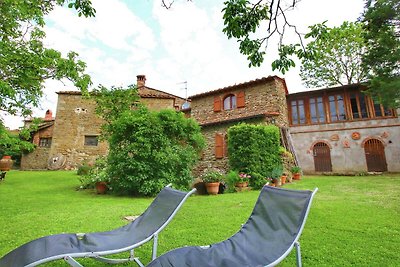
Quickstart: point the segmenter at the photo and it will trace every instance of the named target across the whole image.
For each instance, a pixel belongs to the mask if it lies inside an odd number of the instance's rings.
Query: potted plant
[[[298,166],[294,166],[291,168],[291,172],[293,175],[293,179],[296,180],[300,180],[301,176],[301,168]]]
[[[290,171],[286,169],[284,169],[284,174],[286,174],[286,181],[287,183],[291,183],[292,181],[292,175],[290,175]]]
[[[90,166],[88,173],[86,175],[82,175],[80,179],[81,183],[82,183],[81,187],[82,189],[87,188],[95,188],[98,195],[99,194],[105,194],[108,190],[109,189],[108,184],[110,181],[109,177],[106,171],[106,162],[104,157],[101,157],[96,160],[94,166]]]
[[[279,166],[280,167],[275,167],[271,172],[270,177],[272,180],[272,181],[275,185],[276,186],[281,186],[281,178],[283,171],[281,167]]]
[[[201,177],[201,178],[205,184],[208,194],[213,195],[217,195],[219,191],[220,182],[222,181],[222,177],[223,177],[222,173],[217,170],[207,170]]]
[[[235,184],[236,187],[247,187],[249,183],[249,179],[252,177],[248,174],[244,173],[239,173],[238,178]]]
[[[282,185],[286,183],[288,175],[287,176],[287,172],[283,172],[281,176],[281,183]]]
[[[9,171],[11,168],[13,164],[13,162],[11,158],[12,157],[8,155],[4,155],[0,161],[0,171]]]

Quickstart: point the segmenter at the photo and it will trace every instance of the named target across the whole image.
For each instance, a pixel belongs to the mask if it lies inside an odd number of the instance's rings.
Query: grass
[[[319,187],[301,239],[303,266],[400,266],[400,223],[400,175],[384,175],[379,176],[346,177],[342,176],[307,176],[300,181],[284,186],[295,189],[311,189]],[[32,172],[10,171],[4,181],[0,182],[0,257],[22,244],[41,236],[66,232],[89,232],[110,230],[127,223],[122,217],[129,215],[138,215],[148,206],[152,199],[142,198],[119,197],[107,195],[97,195],[93,190],[77,191],[78,177],[74,172]],[[223,240],[235,233],[246,220],[250,213],[258,196],[258,191],[212,196],[196,196],[189,198],[174,220],[161,234],[159,240],[159,254],[180,246],[191,245],[205,245]],[[149,244],[136,252],[144,262],[149,262],[151,252]],[[295,266],[295,256],[293,252],[279,266]],[[110,266],[91,260],[79,260],[86,266]],[[43,266],[70,266],[62,261],[49,263]]]

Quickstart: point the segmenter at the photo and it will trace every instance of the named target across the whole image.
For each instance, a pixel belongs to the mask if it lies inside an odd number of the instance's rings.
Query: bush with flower
[[[93,166],[90,166],[90,168],[87,174],[83,175],[78,178],[81,183],[80,187],[78,188],[83,189],[85,189],[94,188],[96,183],[101,182],[109,182],[110,180],[106,170],[107,165],[106,164],[106,158],[104,157],[99,157]]]
[[[205,172],[200,177],[204,183],[210,183],[221,182],[223,179],[223,175],[220,170],[214,169],[210,169],[212,170],[205,170]]]
[[[249,182],[249,180],[251,177],[251,175],[244,173],[239,173],[239,178],[237,182],[241,183],[248,182]]]
[[[237,184],[235,183],[240,183],[249,182],[251,175],[243,172],[239,172],[234,170],[230,170],[226,176],[227,181],[232,185]]]

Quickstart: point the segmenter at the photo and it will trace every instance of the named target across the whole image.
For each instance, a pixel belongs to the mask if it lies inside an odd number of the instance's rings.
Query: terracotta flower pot
[[[247,181],[245,182],[239,182],[235,183],[235,187],[248,187],[248,182]]]
[[[97,194],[105,194],[108,188],[106,182],[96,182],[95,186]]]
[[[0,171],[9,171],[11,169],[13,162],[11,158],[11,156],[3,156],[3,157],[0,161]]]
[[[205,184],[207,192],[209,193],[207,194],[213,195],[217,195],[219,191],[219,188],[220,182],[215,182],[213,183],[207,183]]]
[[[300,180],[301,178],[301,174],[299,173],[293,173],[293,179],[296,180]]]
[[[281,178],[281,185],[285,184],[286,183],[287,175],[282,175]]]

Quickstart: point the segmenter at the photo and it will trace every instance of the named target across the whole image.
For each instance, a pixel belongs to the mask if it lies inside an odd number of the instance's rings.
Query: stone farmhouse
[[[28,154],[24,154],[21,159],[21,169],[25,170],[40,169],[75,169],[80,166],[83,162],[93,163],[98,156],[106,155],[108,152],[108,143],[97,140],[100,134],[100,127],[103,123],[102,119],[95,115],[95,104],[94,100],[83,98],[80,92],[76,91],[63,91],[58,93],[58,99],[56,117],[51,119],[47,114],[38,131],[33,136],[33,141],[37,146],[34,152]],[[187,101],[177,96],[155,89],[145,86],[146,77],[143,75],[137,75],[137,86],[139,95],[143,103],[153,110],[157,110],[169,108],[177,110],[181,110],[182,105]]]
[[[361,92],[366,89],[360,85],[350,85],[291,94],[289,93],[284,79],[276,76],[266,77],[191,96],[189,108],[185,99],[145,86],[146,76],[137,75],[137,84],[141,101],[154,110],[169,108],[184,112],[186,116],[194,118],[200,125],[207,142],[207,146],[195,171],[197,173],[207,168],[228,169],[227,141],[227,131],[229,127],[240,122],[270,124],[276,125],[281,128],[282,145],[294,154],[297,161],[305,173],[331,172],[336,173],[354,173],[372,171],[381,171],[400,172],[400,121],[395,110],[386,109]],[[38,146],[35,152],[22,156],[21,169],[76,169],[83,161],[92,162],[100,155],[105,155],[108,150],[107,143],[97,141],[102,121],[94,114],[94,102],[83,98],[79,92],[58,92],[57,118],[48,119],[34,136],[33,140]]]
[[[395,110],[386,108],[362,92],[367,88],[359,84],[355,84],[291,94],[287,96],[290,131],[299,164],[305,172],[310,173],[328,172],[341,173],[384,172],[400,172],[400,121]]]
[[[52,114],[51,110],[47,110],[44,117],[39,125],[38,129],[32,136],[32,143],[36,144],[36,149],[31,153],[27,154],[23,154],[21,161],[21,169],[47,169],[47,163],[52,142],[55,119]],[[24,121],[26,126],[32,123],[33,119],[28,119]]]
[[[288,117],[286,105],[286,96],[288,92],[285,81],[277,76],[271,76],[259,79],[195,95],[190,97],[191,103],[190,116],[198,122],[206,139],[207,145],[201,160],[196,169],[199,172],[207,168],[215,168],[224,170],[228,170],[227,139],[227,131],[229,127],[241,122],[251,123],[274,124],[283,129],[288,126]]]

